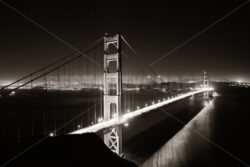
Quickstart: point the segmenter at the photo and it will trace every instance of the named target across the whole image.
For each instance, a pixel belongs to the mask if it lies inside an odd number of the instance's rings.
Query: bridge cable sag
[[[156,77],[160,75],[156,73],[157,72],[153,70],[152,67],[151,67],[147,64],[141,59],[140,58],[138,54],[135,50],[123,36],[121,36],[123,40],[125,43],[136,57],[137,59],[136,60],[138,64],[142,64],[150,70],[155,76],[155,78],[161,79],[160,80],[160,81],[164,82],[162,79],[163,78],[160,78]]]
[[[227,150],[214,142],[203,135],[197,131],[191,128],[188,128],[192,131],[198,135],[206,141],[214,146],[228,155],[236,160],[242,164],[247,167],[250,167],[250,165],[245,162]],[[183,125],[185,125],[185,123],[173,115],[166,111],[161,108],[158,108],[162,111],[178,122]],[[137,58],[139,58],[139,57],[135,51],[132,47],[129,48],[132,48],[134,53],[135,53]],[[153,89],[155,95],[156,95],[156,91]],[[128,44],[130,43],[125,42]]]
[[[7,88],[23,80],[29,78],[27,77],[31,77],[36,74],[44,70],[57,64],[58,63],[59,63],[70,57],[75,55],[77,52],[75,51],[69,54],[70,55],[65,56],[54,62],[36,71],[21,78],[7,85],[3,86],[0,90],[6,89]],[[90,46],[94,45],[101,41],[102,40],[104,39],[101,38],[91,44]],[[78,49],[81,51],[86,48],[84,47],[85,48]]]
[[[79,55],[72,58],[68,60],[66,59],[69,58],[74,55],[75,55],[76,52],[74,52],[57,61],[56,61],[45,67],[38,70],[37,71],[30,74],[6,86],[5,86],[1,89],[1,93],[2,95],[7,94],[16,90],[26,85],[31,83],[36,80],[42,77],[46,77],[46,75],[50,73],[55,71],[55,70],[59,69],[72,62],[78,59],[83,56],[89,60],[90,60],[96,64],[98,64],[99,68],[101,66],[100,64],[88,56],[86,54],[94,49],[98,47],[103,44],[99,44],[97,43],[101,41],[99,38],[98,40],[94,42],[90,45],[89,45],[88,49]],[[8,88],[16,83],[17,83],[34,75],[40,72],[44,70],[43,74],[39,75],[24,83],[20,85],[13,89],[6,89]],[[66,60],[67,60],[67,61],[63,63],[58,65],[55,67],[55,65],[65,60]],[[50,67],[51,67],[54,66],[52,69],[46,72],[45,71]],[[84,48],[80,49],[83,50],[83,49]]]

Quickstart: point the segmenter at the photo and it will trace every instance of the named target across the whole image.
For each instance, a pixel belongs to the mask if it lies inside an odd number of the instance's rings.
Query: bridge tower
[[[121,38],[120,34],[118,34],[114,36],[109,36],[106,34],[104,38],[104,96],[103,100],[104,110],[104,121],[107,121],[115,117],[121,118],[122,114],[121,109],[121,104],[122,82],[122,69],[121,46]],[[122,125],[117,125],[117,126],[107,129],[104,133],[104,142],[111,150],[119,155],[123,154],[122,153]]]
[[[203,74],[203,87],[208,87],[209,85],[208,74],[204,69]]]
[[[208,74],[204,69],[203,74],[203,88],[208,88],[209,86]],[[209,93],[211,92],[205,92],[203,93],[204,97],[202,98],[206,99],[209,99]]]

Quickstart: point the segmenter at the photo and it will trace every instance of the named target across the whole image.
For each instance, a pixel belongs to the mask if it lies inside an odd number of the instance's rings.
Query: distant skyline
[[[113,34],[120,32],[131,43],[145,63],[150,64],[166,53],[170,51],[208,26],[245,2],[247,0],[209,1],[167,1],[134,1],[130,0],[116,1],[97,1],[97,0],[86,2],[81,1],[57,0],[52,1],[44,0],[31,1],[23,0],[25,1],[4,0],[10,5],[77,48],[81,48],[89,44],[102,36],[106,33]],[[196,77],[202,74],[203,69],[208,71],[209,75],[212,80],[221,80],[250,81],[249,55],[250,51],[249,43],[250,15],[250,4],[248,4],[237,11],[168,56],[152,66],[155,71],[164,78]],[[46,65],[72,52],[72,50],[59,41],[24,18],[0,2],[0,18],[1,22],[0,31],[0,82],[13,81]]]

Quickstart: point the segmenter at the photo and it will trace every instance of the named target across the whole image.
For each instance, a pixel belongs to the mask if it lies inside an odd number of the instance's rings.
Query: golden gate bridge
[[[209,84],[207,72],[204,71],[203,76],[199,81],[182,83],[172,82],[165,82],[159,74],[158,74],[142,60],[135,50],[123,36],[119,34],[112,36],[107,35],[97,40],[84,49],[83,48],[68,55],[28,75],[21,78],[10,84],[6,85],[1,88],[1,96],[0,103],[4,104],[6,111],[10,110],[19,100],[23,103],[19,109],[22,115],[21,111],[25,110],[26,105],[33,105],[30,110],[36,110],[36,114],[44,118],[42,122],[33,114],[25,117],[32,125],[25,125],[26,128],[31,126],[32,135],[35,135],[38,124],[42,124],[43,128],[43,134],[51,137],[64,134],[72,135],[93,132],[102,132],[104,142],[111,150],[119,155],[122,155],[122,133],[123,125],[128,125],[127,122],[132,118],[154,110],[197,94],[204,93],[204,97],[208,99],[208,95],[214,90]],[[20,121],[16,121],[19,140],[22,135],[21,125]],[[74,100],[68,98],[74,96]],[[14,103],[12,99],[18,99]]]

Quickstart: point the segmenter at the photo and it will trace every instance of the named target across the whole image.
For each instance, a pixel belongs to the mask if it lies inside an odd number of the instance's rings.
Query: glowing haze
[[[244,2],[244,0],[213,1],[209,0],[201,1],[160,1],[153,3],[150,1],[135,1],[131,0],[115,1],[80,1],[58,0],[50,1],[46,0],[28,1],[17,1],[9,0],[8,3],[18,10],[65,40],[77,48],[81,48],[89,44],[105,34],[105,32],[112,34],[119,32],[131,43],[146,64],[150,64],[169,51],[182,43]],[[250,27],[249,23],[250,5],[248,4],[230,16],[196,38],[167,57],[151,67],[167,80],[184,76],[193,77],[201,76],[204,69],[208,71],[212,80],[235,80],[250,81],[249,54],[249,31]],[[4,5],[0,3],[1,20],[0,33],[0,83],[4,83],[12,81],[26,74],[34,71],[72,52],[71,49]]]

